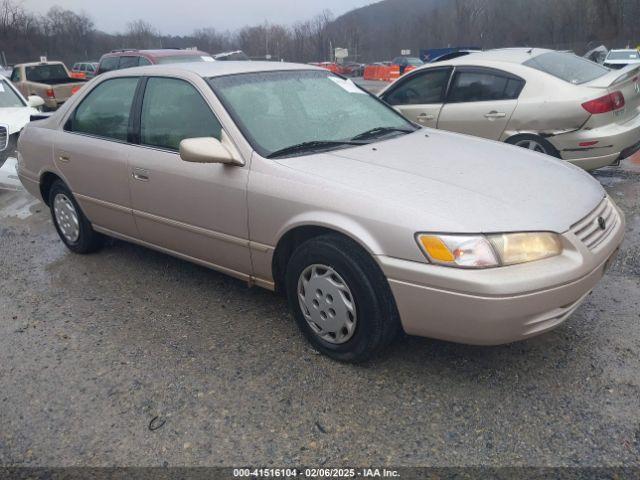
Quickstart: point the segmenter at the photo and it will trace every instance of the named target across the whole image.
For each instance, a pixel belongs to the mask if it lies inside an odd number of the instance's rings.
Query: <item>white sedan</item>
[[[423,126],[463,133],[516,145],[566,160],[587,170],[608,166],[630,156],[640,149],[640,64],[614,71],[572,54],[548,50],[519,48],[474,53],[457,59],[426,65],[407,74],[381,92],[380,97],[413,121]]]
[[[32,114],[39,114],[37,108],[45,103],[39,96],[30,96],[27,101],[5,77],[0,76],[0,187],[4,188],[18,183],[15,171],[15,153],[17,141],[20,132],[29,121]]]

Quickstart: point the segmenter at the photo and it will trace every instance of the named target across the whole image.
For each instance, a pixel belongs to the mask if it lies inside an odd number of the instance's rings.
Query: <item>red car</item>
[[[120,50],[114,50],[102,56],[100,60],[96,75],[110,71],[140,66],[156,64],[180,63],[195,62],[214,61],[214,58],[208,53],[196,50],[168,49],[143,50],[131,49],[122,49]]]

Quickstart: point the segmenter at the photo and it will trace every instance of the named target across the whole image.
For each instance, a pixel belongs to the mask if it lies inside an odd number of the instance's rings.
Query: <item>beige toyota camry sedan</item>
[[[20,137],[18,171],[25,188],[48,205],[61,240],[75,253],[95,252],[106,235],[143,245],[220,271],[259,286],[285,293],[300,329],[316,349],[340,361],[362,361],[392,341],[399,332],[471,344],[492,345],[525,339],[556,327],[570,316],[603,276],[623,237],[625,218],[597,181],[574,166],[532,151],[438,130],[421,129],[351,82],[320,68],[284,63],[218,62],[144,67],[109,73],[93,79],[52,117],[29,124]]]

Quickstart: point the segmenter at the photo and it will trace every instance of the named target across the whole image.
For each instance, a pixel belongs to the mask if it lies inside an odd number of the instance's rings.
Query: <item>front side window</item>
[[[82,101],[73,115],[69,130],[75,132],[89,134],[121,141],[127,141],[130,114],[135,92],[139,78],[127,77],[108,80],[95,87]]]
[[[524,62],[523,65],[549,74],[567,82],[574,84],[583,84],[594,80],[608,73],[608,69],[596,63],[569,53],[557,52],[547,52]]]
[[[59,64],[51,64],[49,65],[45,65],[29,66],[25,67],[26,76],[27,80],[32,82],[53,83],[67,81],[69,80],[67,72],[63,65]]]
[[[510,100],[518,98],[523,85],[523,81],[518,79],[500,75],[489,72],[460,72],[455,75],[452,87],[448,99],[448,103],[477,102],[487,101]]]
[[[395,89],[383,98],[391,105],[410,105],[433,104],[442,103],[444,94],[447,86],[451,70],[449,69],[438,69],[436,70],[426,71],[415,74],[403,82]]]
[[[149,78],[146,87],[142,107],[140,139],[142,144],[177,151],[182,140],[189,138],[212,137],[220,139],[221,135],[221,126],[209,107],[196,89],[185,81],[169,78]]]
[[[393,134],[408,133],[415,130],[414,126],[392,109],[376,98],[366,93],[349,80],[344,80],[327,71],[313,70],[279,71],[232,75],[210,78],[208,81],[255,150],[264,157],[275,155],[284,150],[301,146],[322,146],[324,150],[351,146],[350,141],[358,141],[364,137],[370,140]]]
[[[21,98],[18,95],[8,84],[5,80],[0,80],[0,108],[15,108],[24,107],[25,105]]]

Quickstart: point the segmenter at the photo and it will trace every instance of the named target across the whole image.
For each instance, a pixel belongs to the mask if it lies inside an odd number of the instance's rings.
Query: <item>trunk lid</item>
[[[623,95],[625,100],[625,106],[621,109],[616,110],[603,114],[593,115],[588,123],[588,127],[594,128],[611,123],[623,124],[634,118],[640,114],[640,64],[627,67],[621,70],[614,70],[584,86],[594,90],[593,99],[620,91]]]

